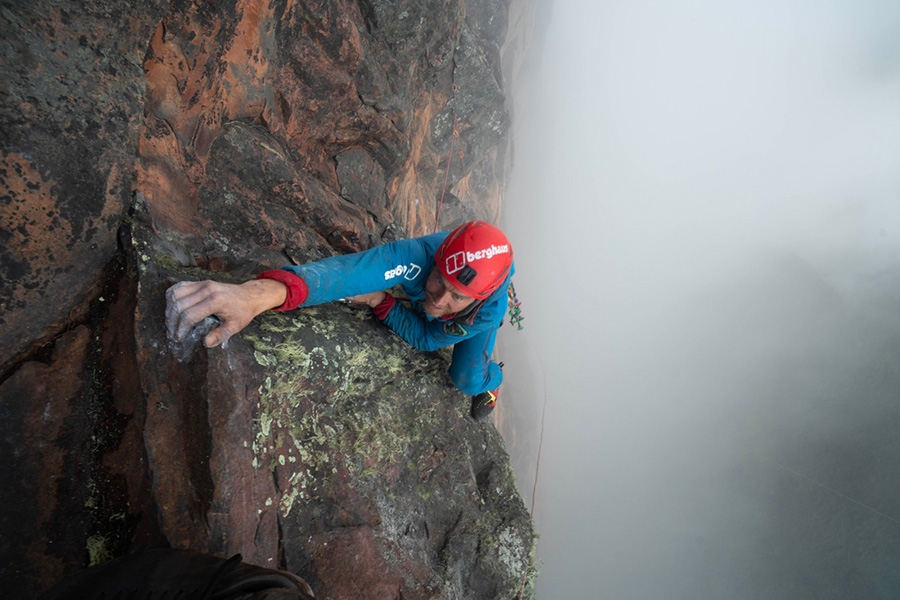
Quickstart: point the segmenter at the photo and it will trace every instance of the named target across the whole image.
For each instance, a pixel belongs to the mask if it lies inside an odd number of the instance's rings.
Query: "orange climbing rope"
[[[544,435],[547,400],[548,396],[547,391],[547,386],[546,371],[540,353],[532,346],[534,352],[538,359],[543,377],[543,401],[538,451],[536,460],[535,475],[532,492],[530,512],[533,525],[536,500],[536,493],[538,482]],[[523,600],[529,569],[526,565],[523,575],[519,593],[518,600]],[[526,341],[531,345],[530,341],[526,336]]]
[[[459,148],[458,152],[460,160],[464,161],[464,153],[461,148],[461,144],[457,118],[454,113],[452,135],[449,149],[441,195],[436,210],[434,232],[438,232],[441,212],[448,184],[451,163],[454,152],[453,144],[455,139]],[[530,513],[533,523],[537,488],[543,444],[547,399],[547,390],[546,373],[540,354],[532,347],[541,365],[541,370],[544,375],[544,393],[538,451],[536,460],[535,477],[532,492]],[[518,600],[523,600],[529,569],[527,565],[523,574],[521,586],[519,591]],[[510,324],[515,324],[522,330],[518,301],[516,300],[515,306],[516,310],[515,314],[511,316]]]

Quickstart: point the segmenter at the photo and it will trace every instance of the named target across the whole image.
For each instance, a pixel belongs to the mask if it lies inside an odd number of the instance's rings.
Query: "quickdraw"
[[[521,304],[516,295],[514,286],[511,281],[508,290],[508,305],[509,323],[512,325],[516,325],[518,330],[522,330],[523,328],[522,321],[525,319],[521,312]]]

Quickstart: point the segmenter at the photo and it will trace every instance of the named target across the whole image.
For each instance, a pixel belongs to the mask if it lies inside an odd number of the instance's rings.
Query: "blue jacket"
[[[497,329],[502,323],[507,310],[509,281],[515,270],[514,264],[505,282],[464,319],[450,317],[436,318],[427,314],[421,306],[425,296],[425,283],[435,263],[434,256],[436,249],[449,233],[442,232],[416,238],[392,242],[361,252],[328,258],[303,265],[282,267],[304,278],[309,287],[310,295],[302,306],[312,306],[355,295],[387,290],[398,284],[402,286],[411,303],[411,309],[398,302],[385,319],[385,323],[412,346],[423,351],[431,351],[460,342],[481,333]]]

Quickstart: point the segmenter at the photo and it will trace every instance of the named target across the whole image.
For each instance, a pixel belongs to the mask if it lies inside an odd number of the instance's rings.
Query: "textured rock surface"
[[[181,511],[161,510],[159,525],[165,538],[181,547],[227,555],[236,552],[257,565],[283,565],[307,579],[322,598],[513,598],[530,566],[532,541],[530,518],[518,494],[502,441],[492,425],[469,419],[467,399],[452,386],[446,373],[448,355],[418,353],[375,320],[369,311],[336,304],[282,314],[268,313],[223,349],[170,348],[158,317],[163,308],[162,294],[170,279],[186,277],[181,268],[155,260],[150,241],[137,239],[141,289],[159,291],[142,295],[138,308],[138,362],[148,408],[143,432],[148,442],[148,466],[156,475],[153,492],[158,505],[183,507]],[[193,276],[210,275],[191,270]]]
[[[2,513],[0,517],[0,590],[4,598],[29,598],[75,569],[138,549],[167,546],[224,554],[241,552],[249,563],[290,569],[311,581],[319,598],[498,598],[516,596],[524,575],[533,576],[531,522],[515,489],[502,441],[493,427],[467,419],[465,399],[446,380],[446,355],[416,353],[363,312],[338,305],[263,317],[225,349],[169,348],[162,329],[163,291],[173,280],[191,277],[245,278],[265,268],[364,248],[388,240],[448,227],[467,218],[497,218],[509,166],[508,114],[501,71],[503,44],[521,47],[521,31],[507,32],[507,1],[377,1],[89,2],[38,1],[1,3],[0,130],[0,416],[3,420]]]
[[[116,251],[116,230],[130,203],[134,154],[144,103],[144,76],[141,60],[150,34],[163,14],[162,3],[131,0],[100,0],[77,6],[61,1],[3,3],[0,12],[0,85],[3,91],[0,112],[2,143],[0,150],[0,366],[44,338],[56,335],[76,317],[72,311],[84,313],[88,296],[94,295],[103,271]]]

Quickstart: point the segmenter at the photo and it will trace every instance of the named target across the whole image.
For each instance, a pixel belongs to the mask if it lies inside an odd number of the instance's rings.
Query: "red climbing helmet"
[[[510,272],[513,260],[513,250],[504,233],[498,228],[486,222],[477,220],[463,224],[451,232],[436,250],[435,259],[437,267],[444,276],[463,293],[476,299],[483,300],[500,287]]]

